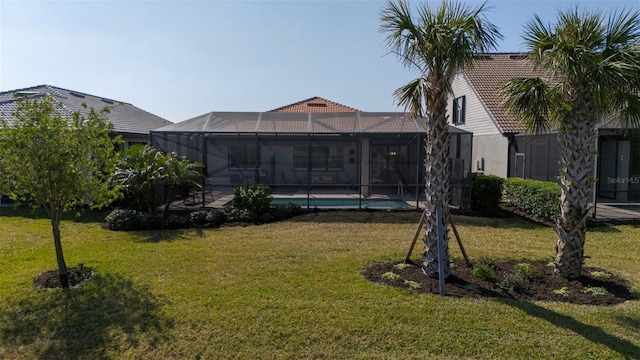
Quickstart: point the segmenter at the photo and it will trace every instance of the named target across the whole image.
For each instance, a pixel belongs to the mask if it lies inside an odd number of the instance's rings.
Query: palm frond
[[[500,93],[504,101],[505,108],[518,116],[527,130],[533,133],[540,133],[550,130],[552,123],[551,124],[552,101],[553,97],[546,81],[540,78],[515,78],[504,84]]]
[[[394,91],[394,96],[397,100],[399,105],[404,107],[405,111],[410,113],[416,117],[423,117],[426,112],[425,104],[426,105],[430,90],[429,82],[423,77],[419,77]]]

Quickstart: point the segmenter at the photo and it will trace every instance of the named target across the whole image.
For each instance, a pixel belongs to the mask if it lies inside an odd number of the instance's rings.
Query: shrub
[[[226,218],[228,222],[252,222],[256,220],[257,216],[252,212],[248,210],[233,207],[226,210]]]
[[[485,215],[494,215],[498,213],[499,209],[499,205],[502,195],[502,188],[504,179],[493,175],[485,175],[481,173],[472,173],[471,192],[471,209]]]
[[[511,205],[515,207],[519,210],[535,218],[548,221],[553,222],[560,216],[560,197],[561,193],[559,185],[553,182],[547,182],[529,179],[513,178],[509,178],[504,180],[503,189],[503,199]]]
[[[383,279],[388,280],[394,280],[400,278],[400,275],[397,274],[393,272],[386,272],[381,275],[382,280]]]
[[[483,280],[490,281],[494,281],[496,277],[496,272],[495,270],[496,266],[495,261],[487,257],[480,257],[477,261],[473,269],[473,275],[478,278]]]
[[[506,274],[502,282],[502,286],[506,287],[512,291],[520,293],[524,292],[527,288],[525,280],[520,274],[514,273]]]
[[[492,268],[485,265],[476,265],[473,269],[473,275],[477,278],[488,281],[494,281],[496,276],[496,274],[495,269]]]
[[[584,288],[583,288],[582,292],[588,294],[595,296],[604,296],[608,294],[607,290],[603,287],[599,287],[588,286]]]
[[[173,214],[167,217],[164,221],[164,228],[171,229],[177,229],[186,227],[188,224],[188,219],[185,217]],[[162,220],[162,217],[159,218]]]
[[[143,213],[138,213],[138,220],[140,225],[140,229],[145,230],[149,230],[162,229],[164,226],[164,221],[162,216],[157,214]]]
[[[233,189],[234,194],[233,205],[234,208],[242,210],[247,210],[259,216],[269,211],[271,200],[271,194],[269,186],[262,184],[253,183],[247,185],[235,186]]]
[[[289,203],[283,205],[279,205],[271,208],[270,212],[276,220],[288,219],[295,216],[302,214],[303,212],[302,208],[296,203],[289,202]]]
[[[533,266],[529,263],[519,263],[514,266],[514,273],[520,276],[524,279],[529,279],[534,277],[535,275],[535,270]]]
[[[208,212],[206,218],[206,223],[212,226],[218,226],[226,222],[227,220],[227,215],[225,211],[217,209],[215,209]]]
[[[201,226],[206,224],[208,222],[207,218],[210,212],[206,210],[199,210],[193,212],[189,214],[189,222],[192,224]]]
[[[138,229],[140,226],[140,222],[139,213],[134,210],[126,209],[116,209],[106,216],[105,220],[109,229],[117,231],[125,231]]]
[[[273,222],[275,221],[275,217],[270,213],[268,212],[263,214],[259,217],[259,221],[262,223],[268,223]]]

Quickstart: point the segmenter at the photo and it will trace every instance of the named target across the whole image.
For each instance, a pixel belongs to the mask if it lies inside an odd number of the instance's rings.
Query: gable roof
[[[91,108],[98,110],[109,106],[111,111],[107,114],[108,120],[113,124],[115,133],[143,134],[148,135],[150,131],[170,124],[171,122],[132,105],[132,104],[66,89],[47,85],[40,85],[32,87],[0,92],[0,118],[11,121],[17,109],[17,105],[21,98],[16,98],[15,93],[32,98],[40,98],[48,94],[61,103],[59,110],[62,116],[70,116],[75,110],[86,116]],[[87,104],[87,108],[82,107],[83,103]]]
[[[320,97],[313,97],[280,107],[269,111],[270,112],[297,113],[324,113],[331,112],[329,113],[344,112],[358,112],[359,110],[333,101]]]
[[[485,54],[480,54],[476,56],[472,67],[465,69],[463,73],[477,94],[481,101],[493,117],[501,133],[516,133],[524,131],[524,127],[520,122],[517,116],[504,109],[502,100],[500,96],[500,89],[504,83],[511,79],[520,77],[525,78],[542,77],[544,75],[543,71],[535,69],[532,63],[525,54],[519,53],[489,53]]]

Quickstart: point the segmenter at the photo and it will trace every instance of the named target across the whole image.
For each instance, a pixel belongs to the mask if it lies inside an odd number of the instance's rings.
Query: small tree
[[[66,117],[61,104],[55,102],[51,96],[40,99],[25,99],[18,102],[18,107],[12,122],[0,121],[0,179],[0,189],[14,200],[29,204],[35,208],[41,207],[45,209],[50,217],[61,284],[65,288],[69,287],[67,270],[62,248],[59,225],[63,211],[86,204],[98,208],[111,202],[117,195],[117,190],[109,186],[108,179],[113,172],[115,140],[110,137],[112,126],[107,120],[108,108],[98,111],[91,109],[84,115],[77,111]]]

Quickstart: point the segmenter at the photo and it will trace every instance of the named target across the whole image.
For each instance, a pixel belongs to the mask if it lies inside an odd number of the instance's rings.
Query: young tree
[[[448,223],[451,173],[449,155],[449,139],[447,119],[447,100],[451,90],[450,84],[456,72],[471,65],[474,54],[488,51],[495,48],[497,39],[502,37],[495,26],[486,19],[485,14],[486,9],[485,4],[471,8],[455,2],[444,1],[438,9],[433,9],[424,3],[418,5],[418,17],[413,17],[406,1],[400,0],[396,3],[390,0],[382,12],[380,31],[387,34],[386,43],[391,52],[397,55],[406,67],[419,71],[421,76],[393,92],[399,104],[404,106],[415,117],[425,117],[427,129],[425,149],[426,187],[426,232],[423,270],[429,277],[436,277],[438,273],[438,257],[436,207],[444,207],[442,227]],[[451,273],[449,265],[448,233],[445,230],[445,257],[444,264],[445,278]]]
[[[108,180],[114,170],[114,152],[115,140],[110,137],[112,126],[106,119],[107,108],[98,112],[93,109],[89,110],[86,116],[76,111],[69,116],[64,116],[67,112],[50,95],[40,99],[26,98],[17,102],[18,108],[11,122],[0,121],[0,171],[0,188],[13,199],[45,209],[50,216],[57,261],[62,287],[69,287],[68,275],[63,253],[59,226],[63,211],[86,204],[96,207],[100,207],[111,202],[117,193],[109,184]]]
[[[581,12],[577,9],[559,12],[555,25],[547,25],[537,16],[526,25],[524,38],[530,59],[540,69],[547,71],[548,76],[544,78],[519,78],[509,81],[504,88],[505,106],[519,115],[521,119],[531,132],[541,132],[556,128],[561,151],[560,168],[561,202],[561,215],[556,224],[557,239],[555,265],[555,272],[566,278],[577,278],[580,274],[584,260],[584,247],[590,192],[594,183],[594,159],[597,123],[609,119],[617,119],[622,127],[640,126],[640,13],[626,11],[610,14]]]

